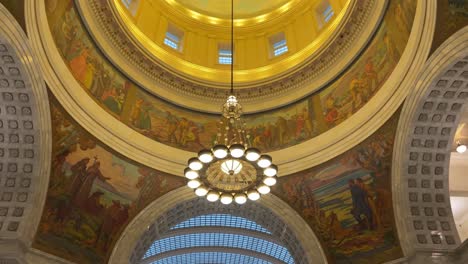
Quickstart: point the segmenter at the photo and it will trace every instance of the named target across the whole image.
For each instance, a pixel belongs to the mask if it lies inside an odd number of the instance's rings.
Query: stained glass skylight
[[[184,248],[205,247],[224,247],[244,249],[265,254],[287,263],[294,263],[292,256],[286,248],[282,246],[272,242],[257,238],[243,235],[216,233],[197,233],[193,234],[187,234],[170,237],[157,240],[153,243],[144,255],[143,259],[166,252]]]
[[[233,227],[252,230],[261,232],[271,234],[271,232],[254,222],[244,218],[231,215],[227,214],[212,214],[208,215],[202,215],[189,219],[178,224],[171,228],[171,230],[180,228],[201,227],[214,226],[227,227]]]
[[[177,255],[165,258],[157,261],[151,262],[151,264],[169,264],[180,263],[201,264],[199,263],[208,264],[221,264],[219,263],[228,264],[239,264],[243,263],[254,264],[271,264],[271,263],[262,259],[257,258],[249,256],[239,254],[218,252],[198,252],[194,253]]]

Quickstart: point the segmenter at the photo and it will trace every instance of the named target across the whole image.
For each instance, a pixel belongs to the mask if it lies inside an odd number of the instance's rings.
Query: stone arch
[[[265,216],[277,218],[270,231],[285,243],[293,256],[297,255],[301,257],[301,263],[326,263],[326,257],[316,236],[304,220],[287,204],[273,195],[266,195],[257,202],[252,202],[244,205],[240,208],[221,206],[216,203],[212,204],[193,197],[193,191],[186,187],[182,187],[167,194],[152,203],[135,218],[127,227],[116,244],[109,261],[111,263],[137,263],[154,240],[162,233],[169,228],[170,224],[199,215],[206,213],[227,213],[246,218],[257,222],[261,225],[266,224]]]
[[[15,19],[4,6],[0,4],[0,239],[0,261],[20,258],[30,246],[40,218],[47,190],[51,159],[51,128],[50,113],[46,88],[42,75],[25,33]]]
[[[458,122],[459,116],[467,102],[468,94],[468,27],[464,27],[440,46],[426,63],[413,89],[408,96],[404,105],[399,123],[393,156],[393,192],[397,226],[403,250],[406,257],[412,257],[415,253],[423,251],[442,252],[451,252],[459,246],[460,242],[451,211],[449,196],[448,174],[451,146]]]

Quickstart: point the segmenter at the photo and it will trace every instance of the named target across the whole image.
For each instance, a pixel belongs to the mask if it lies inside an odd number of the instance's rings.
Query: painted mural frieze
[[[72,1],[47,1],[47,13],[52,33],[58,49],[69,69],[85,91],[108,112],[120,121],[149,138],[176,148],[191,151],[197,151],[202,147],[209,147],[213,142],[218,116],[192,111],[169,103],[150,94],[127,78],[112,65],[98,49],[88,34]],[[251,144],[266,151],[271,151],[295,145],[317,136],[341,123],[367,103],[381,88],[396,66],[403,52],[410,33],[415,10],[415,1],[395,0],[390,2],[388,9],[381,25],[366,50],[341,77],[320,91],[302,100],[284,107],[266,112],[245,116],[251,136]],[[165,78],[164,73],[160,77]]]
[[[317,236],[325,249],[330,263],[350,263],[369,264],[382,263],[403,257],[399,242],[393,212],[391,188],[391,169],[393,145],[399,116],[398,111],[389,121],[370,137],[355,147],[335,158],[318,166],[281,178],[272,192],[284,200],[298,212],[310,226]]]
[[[33,247],[77,263],[105,263],[120,234],[129,221],[151,202],[164,194],[185,184],[184,179],[145,167],[111,151],[104,145],[77,125],[53,98],[51,106],[53,137],[52,169],[46,201],[41,220],[34,240]]]

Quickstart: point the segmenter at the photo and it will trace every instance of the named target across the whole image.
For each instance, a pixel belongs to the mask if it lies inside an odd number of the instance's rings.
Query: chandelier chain
[[[234,95],[234,73],[233,75],[234,69],[234,0],[231,0],[231,70],[230,74],[231,78],[231,87],[230,94],[233,95]]]

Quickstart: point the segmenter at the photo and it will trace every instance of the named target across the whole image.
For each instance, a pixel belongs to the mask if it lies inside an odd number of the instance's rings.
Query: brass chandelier
[[[224,204],[229,204],[234,201],[238,204],[244,204],[249,199],[254,201],[259,199],[261,196],[270,192],[270,187],[276,184],[278,168],[272,162],[272,158],[268,155],[262,155],[259,149],[251,147],[251,138],[245,129],[246,124],[242,119],[242,107],[238,102],[234,94],[233,66],[234,64],[234,46],[233,33],[234,29],[233,4],[233,0],[231,0],[231,85],[230,94],[226,102],[222,107],[222,115],[218,125],[218,131],[214,145],[211,149],[204,149],[199,152],[197,157],[193,157],[188,160],[188,166],[184,171],[184,176],[188,179],[187,186],[194,189],[197,196],[206,196],[207,201],[214,202],[219,200]]]

